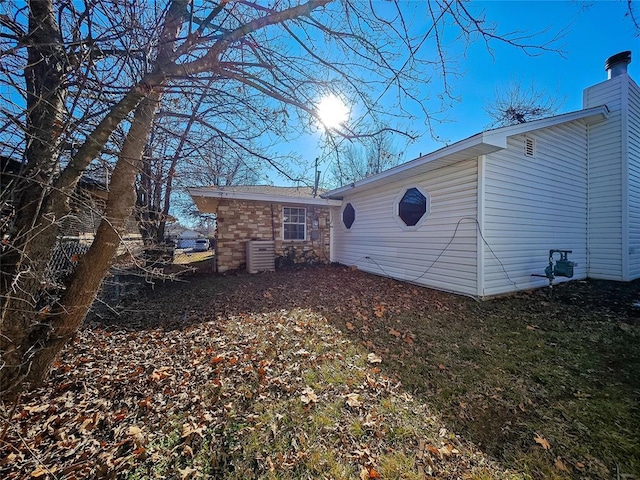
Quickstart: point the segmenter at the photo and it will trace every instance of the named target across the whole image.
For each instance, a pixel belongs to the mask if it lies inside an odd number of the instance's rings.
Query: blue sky
[[[443,142],[434,141],[419,120],[414,127],[423,131],[420,139],[405,149],[403,159],[407,161],[484,130],[492,121],[485,112],[485,105],[495,97],[496,89],[515,81],[526,87],[532,84],[562,101],[558,113],[576,110],[582,108],[582,92],[584,88],[607,79],[604,64],[607,57],[622,51],[631,50],[633,55],[629,73],[636,81],[640,81],[640,38],[636,38],[632,22],[625,17],[627,0],[593,1],[484,1],[472,2],[470,6],[475,11],[484,10],[487,21],[497,23],[500,32],[521,31],[533,33],[549,30],[539,38],[543,40],[560,31],[564,34],[554,45],[562,53],[548,52],[533,57],[511,46],[496,43],[492,44],[493,56],[482,43],[474,43],[459,60],[459,69],[463,74],[451,82],[459,101],[452,103],[446,114],[446,122],[435,124],[435,132]],[[310,156],[309,163],[320,152],[317,138],[307,138],[291,146],[293,151],[305,151]],[[271,177],[276,184],[287,185],[291,182]],[[283,146],[279,153],[287,152]]]
[[[532,33],[550,28],[552,32],[564,29],[563,37],[558,40],[557,46],[563,53],[544,53],[538,56],[528,56],[522,52],[506,45],[495,44],[493,58],[483,45],[476,44],[469,50],[463,63],[467,73],[455,82],[460,101],[448,114],[452,123],[441,124],[437,129],[439,136],[452,141],[456,141],[483,130],[491,121],[484,111],[487,102],[494,98],[496,89],[513,81],[520,81],[523,86],[533,84],[550,94],[563,100],[560,110],[564,112],[582,108],[582,90],[607,79],[603,64],[610,55],[626,50],[631,50],[633,55],[629,71],[633,78],[640,82],[640,38],[635,37],[632,22],[624,17],[626,10],[626,1],[602,1],[588,2],[566,1],[482,1],[473,4],[485,10],[487,19],[496,22],[501,30],[526,29]],[[412,146],[411,150],[417,149],[425,153],[439,146],[425,137],[423,144]]]

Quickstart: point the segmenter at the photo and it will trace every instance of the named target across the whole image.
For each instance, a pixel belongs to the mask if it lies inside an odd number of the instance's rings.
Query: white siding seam
[[[334,226],[335,222],[335,208],[331,208],[329,212],[329,248],[330,254],[329,256],[330,262],[335,262],[335,252],[334,254],[335,246],[335,230]]]

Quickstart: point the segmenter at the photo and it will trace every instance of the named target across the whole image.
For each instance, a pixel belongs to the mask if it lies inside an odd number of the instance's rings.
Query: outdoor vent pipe
[[[627,73],[627,67],[630,62],[631,64],[631,51],[623,51],[608,58],[605,63],[605,69],[608,73],[608,79],[611,79],[620,75]]]

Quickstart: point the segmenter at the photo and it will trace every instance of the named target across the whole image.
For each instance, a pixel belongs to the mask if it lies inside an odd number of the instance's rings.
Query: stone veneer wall
[[[308,261],[328,263],[330,258],[330,213],[328,207],[246,201],[220,199],[216,208],[217,227],[217,268],[219,273],[234,269],[246,268],[246,241],[251,240],[275,240],[276,257],[281,257],[285,261],[293,261],[297,263]],[[306,208],[307,224],[306,241],[283,241],[282,218],[284,206],[300,208]],[[317,219],[317,239],[312,239],[313,221]]]

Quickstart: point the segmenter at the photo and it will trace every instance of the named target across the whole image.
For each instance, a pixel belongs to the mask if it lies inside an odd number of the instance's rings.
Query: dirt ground
[[[121,307],[120,317],[102,317],[101,323],[115,322],[133,330],[161,328],[167,331],[184,328],[211,318],[302,307],[320,313],[354,341],[383,356],[388,373],[400,379],[405,388],[439,411],[453,429],[508,466],[538,478],[640,478],[640,282],[574,281],[555,286],[551,296],[547,288],[483,302],[383,278],[340,266],[325,266],[258,274],[194,275],[179,283],[157,284]]]

